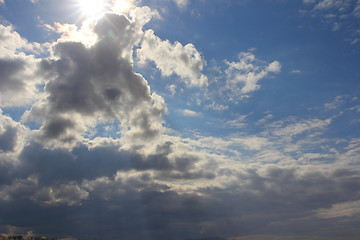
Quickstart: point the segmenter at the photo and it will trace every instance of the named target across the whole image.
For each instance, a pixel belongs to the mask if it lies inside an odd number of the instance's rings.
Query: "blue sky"
[[[71,237],[85,239],[168,239],[181,240],[234,239],[238,240],[311,239],[354,240],[359,236],[360,208],[360,97],[360,0],[239,0],[162,0],[146,1],[124,0],[85,1],[79,0],[0,0],[0,216],[0,234],[34,234],[60,238]]]

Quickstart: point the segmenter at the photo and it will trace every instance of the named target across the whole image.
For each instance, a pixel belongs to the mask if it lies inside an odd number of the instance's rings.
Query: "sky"
[[[61,238],[71,237],[89,240],[323,240],[356,240],[360,234],[360,9],[360,0],[99,0],[0,0],[0,234],[25,234],[30,231],[35,235]]]

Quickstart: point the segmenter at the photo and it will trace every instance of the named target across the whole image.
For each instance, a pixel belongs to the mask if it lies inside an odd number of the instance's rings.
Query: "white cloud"
[[[38,0],[28,0],[33,3],[39,2],[38,1]],[[4,4],[5,2],[5,0],[0,0],[0,4]]]
[[[145,33],[141,47],[137,52],[139,58],[140,64],[143,64],[147,61],[153,61],[161,72],[163,76],[170,76],[174,74],[178,75],[185,84],[189,86],[205,86],[209,83],[207,77],[201,73],[204,67],[205,63],[200,53],[198,52],[193,44],[182,45],[181,43],[177,42],[173,44],[167,40],[163,41],[159,37],[155,35],[153,30],[147,30]]]
[[[182,115],[189,117],[197,117],[201,116],[201,113],[197,112],[187,109],[181,109],[183,110],[179,110]]]
[[[331,119],[322,120],[320,119],[310,119],[308,120],[301,120],[291,124],[279,127],[279,125],[280,125],[284,124],[280,122],[274,124],[274,129],[272,133],[273,134],[280,136],[284,136],[291,137],[308,131],[312,131],[324,129],[326,127],[331,123]]]
[[[247,97],[250,93],[259,89],[260,85],[258,84],[261,80],[265,78],[271,73],[279,73],[281,70],[281,65],[279,61],[274,61],[267,65],[262,64],[255,56],[252,52],[241,52],[239,55],[239,62],[233,62],[225,61],[228,67],[225,71],[227,79],[226,80],[226,87],[231,93],[235,98],[242,97]]]
[[[292,70],[291,73],[296,74],[302,73],[301,72],[301,70],[300,70],[294,69],[296,70]]]
[[[226,122],[226,124],[228,127],[237,128],[242,128],[247,126],[247,122],[246,121],[247,115],[241,115],[236,118],[237,119],[231,120]]]
[[[166,88],[170,93],[171,96],[174,96],[176,94],[177,90],[177,86],[174,84],[170,84],[172,85],[167,85]]]
[[[342,6],[340,5],[342,5],[347,1],[341,0],[322,0],[320,1],[319,1],[315,7],[315,9],[324,9],[333,7],[337,7],[338,8]]]
[[[345,98],[347,97],[343,96],[336,96],[334,100],[332,102],[326,103],[324,104],[324,108],[327,110],[333,110],[337,109],[344,104],[345,104]]]
[[[56,22],[51,25],[45,24],[44,25],[45,28],[54,32],[61,34],[61,37],[57,39],[57,42],[61,42],[72,41],[81,42],[87,46],[91,46],[92,45],[96,42],[97,38],[96,34],[92,31],[91,26],[93,24],[92,21],[87,21],[83,23],[81,28],[74,24],[69,24]]]

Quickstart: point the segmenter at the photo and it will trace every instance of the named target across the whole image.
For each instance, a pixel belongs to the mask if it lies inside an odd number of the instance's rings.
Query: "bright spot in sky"
[[[133,1],[129,1],[129,0],[127,1],[124,0],[120,1],[115,1],[113,8],[113,9],[115,12],[124,13],[128,12],[133,6]]]
[[[97,15],[101,13],[105,10],[105,1],[103,0],[78,0],[79,7],[81,11],[84,15],[91,16]]]

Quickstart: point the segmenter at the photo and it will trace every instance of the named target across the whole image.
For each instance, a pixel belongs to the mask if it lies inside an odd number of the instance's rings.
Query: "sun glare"
[[[128,12],[133,6],[133,1],[128,1],[122,0],[124,1],[115,1],[113,9],[117,12],[124,13]]]
[[[91,16],[97,15],[101,13],[105,10],[105,1],[103,0],[78,0],[79,7],[81,11],[84,15]]]

